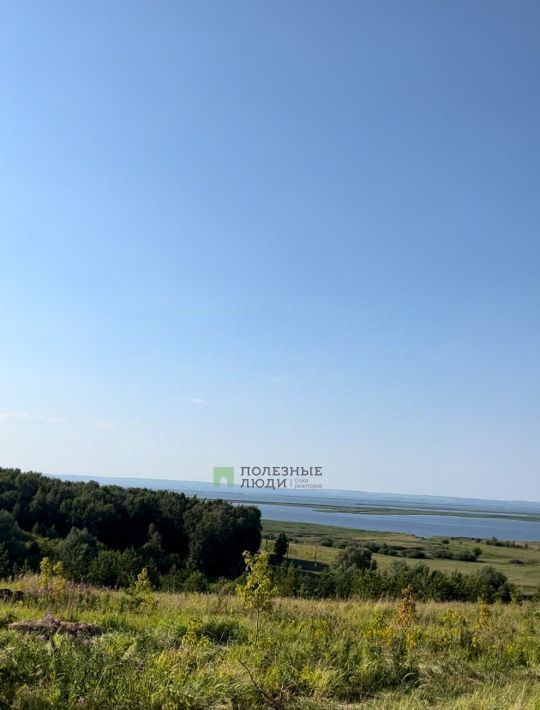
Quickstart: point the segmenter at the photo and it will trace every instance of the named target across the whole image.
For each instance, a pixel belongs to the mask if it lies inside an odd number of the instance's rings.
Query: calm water
[[[357,529],[379,531],[404,532],[424,537],[443,535],[447,536],[481,538],[497,537],[503,540],[528,541],[540,541],[540,522],[530,522],[511,519],[507,520],[495,518],[473,518],[455,515],[438,515],[420,514],[416,515],[390,514],[386,515],[319,511],[303,506],[285,506],[265,503],[258,505],[264,518],[271,520],[297,522],[315,523]]]
[[[313,523],[365,530],[397,532],[404,532],[424,537],[437,536],[454,536],[486,538],[494,536],[502,540],[531,541],[540,541],[540,520],[535,522],[510,518],[491,517],[496,514],[510,516],[540,515],[540,502],[500,501],[459,498],[370,493],[355,491],[297,491],[291,490],[275,492],[261,490],[251,491],[239,487],[215,489],[210,483],[136,478],[114,478],[79,476],[57,476],[65,480],[94,480],[104,485],[109,484],[173,490],[205,498],[223,498],[235,503],[257,505],[266,519],[280,521]],[[372,508],[400,509],[395,513],[339,512],[322,510],[312,507],[323,505],[349,507],[362,506]],[[403,509],[408,509],[412,512],[404,515]]]

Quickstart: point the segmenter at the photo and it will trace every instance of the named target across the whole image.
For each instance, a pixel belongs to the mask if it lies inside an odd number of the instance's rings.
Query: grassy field
[[[0,708],[165,709],[317,709],[374,708],[400,709],[540,708],[540,617],[537,605],[422,604],[415,611],[400,604],[277,599],[256,640],[253,619],[235,596],[188,594],[155,594],[139,606],[127,593],[69,589],[59,598],[31,595],[16,603],[0,602]],[[12,627],[13,622],[41,620],[47,612],[64,621],[83,621],[92,626],[70,635],[48,632],[21,633]]]
[[[291,540],[288,557],[309,561],[331,564],[339,553],[339,546],[354,542],[362,544],[373,542],[406,548],[422,548],[429,558],[418,560],[407,560],[411,564],[421,562],[427,564],[430,568],[447,571],[456,570],[464,572],[471,572],[489,564],[504,573],[510,581],[527,594],[532,594],[540,588],[540,543],[527,543],[527,548],[499,547],[470,539],[446,538],[448,542],[443,546],[456,555],[480,547],[481,553],[477,562],[466,562],[449,559],[435,559],[431,557],[434,549],[441,547],[443,538],[421,538],[408,534],[366,531],[304,523],[292,523],[263,520],[264,535],[286,533]],[[379,554],[373,554],[374,558],[381,570],[401,558]],[[319,544],[324,540],[331,540],[334,546],[330,547]],[[270,550],[272,544],[270,539],[267,544]]]

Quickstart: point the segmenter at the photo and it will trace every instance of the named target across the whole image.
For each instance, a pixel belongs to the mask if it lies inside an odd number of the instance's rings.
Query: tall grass
[[[126,593],[70,587],[57,597],[44,595],[28,582],[25,602],[0,603],[0,708],[186,709],[326,708],[457,708],[540,708],[540,688],[537,677],[540,667],[540,615],[536,605],[426,604],[416,604],[412,614],[406,604],[277,599],[272,612],[264,618],[255,643],[255,619],[242,609],[240,600],[227,595],[157,594],[142,603]],[[58,634],[50,638],[20,633],[10,628],[12,621],[40,619],[47,611],[64,620],[97,624],[102,632],[98,636],[70,638]]]

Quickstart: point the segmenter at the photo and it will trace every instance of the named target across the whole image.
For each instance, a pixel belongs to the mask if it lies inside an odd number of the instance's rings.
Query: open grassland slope
[[[423,556],[411,561],[421,561],[431,569],[449,572],[455,570],[467,574],[489,566],[505,574],[510,582],[515,585],[526,595],[534,595],[540,587],[540,544],[536,542],[518,543],[509,546],[500,542],[496,545],[482,540],[451,538],[421,538],[405,533],[377,532],[302,523],[292,523],[263,520],[264,536],[274,536],[284,531],[290,539],[289,558],[307,562],[315,562],[330,565],[334,563],[342,547],[353,542],[363,545],[380,545],[407,558],[407,551],[418,550]],[[379,569],[386,569],[399,557],[375,552],[373,557]],[[476,561],[458,559],[474,551],[479,553]],[[263,540],[263,549],[271,549],[273,540]],[[453,559],[437,557],[444,553],[449,554]]]
[[[255,638],[255,621],[236,596],[203,594],[131,594],[71,586],[52,593],[40,593],[31,580],[24,580],[12,588],[24,590],[24,599],[0,602],[0,708],[185,709],[322,708],[410,708],[540,708],[540,611],[535,603],[500,605],[446,603],[417,604],[409,597],[396,602],[321,601],[277,599]]]

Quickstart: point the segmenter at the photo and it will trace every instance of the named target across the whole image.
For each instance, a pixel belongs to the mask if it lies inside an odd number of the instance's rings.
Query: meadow
[[[394,602],[275,599],[271,611],[263,617],[257,638],[254,617],[235,594],[170,594],[150,592],[142,595],[73,585],[45,593],[37,588],[35,576],[14,582],[12,589],[24,590],[24,600],[0,602],[0,707],[26,709],[103,708],[251,710],[255,708],[294,709],[412,709],[540,708],[540,612],[537,604],[431,603],[417,604],[408,596]],[[56,620],[85,623],[63,633]],[[27,621],[24,631],[16,625]]]
[[[370,532],[301,523],[261,522],[259,509],[187,498],[179,493],[62,482],[14,470],[2,471],[0,500],[0,605],[0,709],[89,709],[192,710],[323,709],[540,708],[540,544],[458,538],[421,538],[406,534]]]
[[[374,543],[403,551],[412,550],[422,550],[426,557],[407,561],[425,563],[430,569],[448,572],[455,570],[468,573],[490,566],[504,573],[525,595],[532,596],[540,590],[540,542],[519,543],[514,547],[503,545],[487,544],[485,540],[465,538],[422,538],[404,533],[367,531],[312,524],[271,521],[263,519],[263,534],[266,538],[275,536],[280,532],[286,533],[289,539],[289,559],[330,565],[335,562],[341,547],[354,542],[364,545]],[[432,556],[443,548],[456,557],[477,549],[481,551],[476,561],[462,561],[458,559],[443,559]],[[374,553],[373,557],[379,569],[386,569],[398,558],[385,554]],[[264,540],[261,547],[271,549],[271,540]]]

